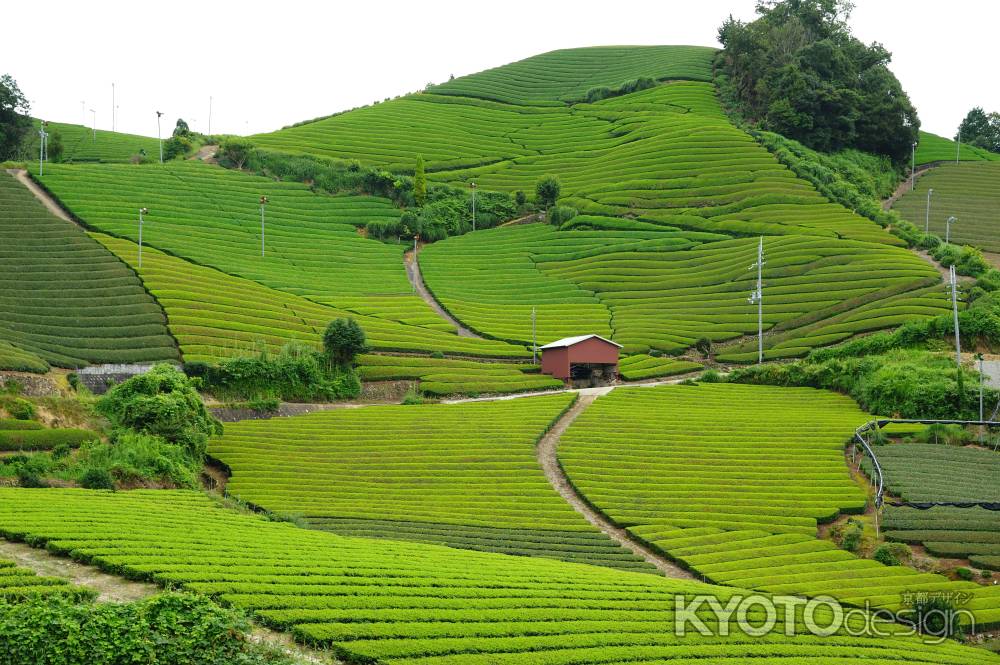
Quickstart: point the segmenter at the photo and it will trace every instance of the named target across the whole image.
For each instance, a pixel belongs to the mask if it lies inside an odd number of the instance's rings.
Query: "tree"
[[[415,168],[413,192],[416,205],[421,207],[425,205],[427,197],[427,186],[424,162],[422,155],[417,155]]]
[[[353,364],[356,355],[364,353],[369,349],[363,329],[353,318],[337,318],[329,324],[323,336],[323,342],[324,350],[330,362],[341,367],[347,367]]]
[[[959,127],[959,133],[962,142],[971,145],[993,152],[1000,153],[1000,114],[995,112],[987,114],[981,107],[974,107],[965,117]]]
[[[535,190],[536,196],[540,204],[546,209],[554,205],[560,194],[561,190],[561,184],[557,176],[551,175],[545,175],[538,179]]]
[[[190,136],[191,132],[188,123],[179,117],[173,131],[172,136],[177,137],[185,137]]]
[[[19,88],[15,80],[8,74],[4,74],[0,79],[0,160],[5,160],[14,157],[25,136],[33,126],[29,116],[30,104]]]
[[[247,139],[239,137],[231,137],[224,140],[221,145],[220,152],[221,156],[233,164],[236,169],[242,169],[245,164],[253,152],[254,146],[252,142]]]
[[[135,376],[112,388],[97,404],[97,410],[109,420],[115,429],[128,430],[159,436],[172,443],[182,446],[198,460],[204,455],[209,435],[222,433],[222,425],[209,414],[199,394],[186,376],[171,365],[161,364],[141,375]]]
[[[61,135],[58,131],[53,131],[49,136],[47,142],[47,155],[49,160],[56,163],[61,162],[64,151],[64,146],[62,142]]]
[[[762,0],[757,4],[758,20],[747,23],[729,17],[719,29],[719,39],[724,46],[720,87],[723,97],[751,123],[794,139],[819,151],[834,151],[851,148],[887,155],[900,162],[908,157],[911,143],[917,138],[920,123],[912,103],[888,67],[892,55],[877,42],[867,46],[853,36],[846,22],[854,5],[846,0]]]

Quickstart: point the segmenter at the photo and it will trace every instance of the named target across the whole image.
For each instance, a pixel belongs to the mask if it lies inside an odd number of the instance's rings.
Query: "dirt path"
[[[96,590],[98,594],[97,600],[105,602],[133,602],[147,598],[163,591],[159,586],[148,583],[132,581],[105,573],[94,567],[51,554],[46,550],[32,547],[23,543],[11,542],[0,538],[0,557],[12,560],[20,566],[33,570],[40,575],[61,577],[76,585]],[[341,662],[326,653],[296,644],[289,634],[282,633],[254,624],[251,637],[256,643],[263,643],[279,649],[303,663],[327,664]]]
[[[59,218],[74,224],[77,223],[69,215],[51,196],[29,177],[27,171],[20,169],[7,169],[7,172],[13,175],[22,184],[53,214]]]
[[[888,210],[905,194],[911,191],[911,179],[908,175],[904,180],[901,181],[894,192],[889,198],[882,201],[882,206],[883,210]],[[936,164],[926,164],[918,166],[914,173],[913,183],[921,176],[935,168]]]
[[[558,461],[557,450],[560,439],[572,422],[591,404],[601,395],[610,392],[614,387],[582,390],[577,401],[539,442],[536,450],[537,458],[549,482],[566,501],[591,524],[599,529],[613,540],[650,563],[668,577],[682,579],[694,579],[693,575],[645,546],[633,540],[626,530],[616,526],[600,513],[590,506],[571,484]]]
[[[191,157],[188,159],[202,161],[207,163],[216,164],[218,161],[215,156],[219,148],[219,145],[211,144],[209,145],[204,145]]]
[[[404,252],[404,263],[408,279],[418,295],[442,318],[456,328],[458,336],[472,338],[483,338],[465,327],[442,307],[426,287],[421,274],[418,261],[412,249]]]
[[[34,548],[26,544],[11,542],[0,539],[0,556],[14,561],[20,566],[31,569],[40,575],[61,577],[69,580],[74,584],[97,590],[99,601],[129,602],[143,599],[162,591],[157,585],[131,581],[104,573],[95,567],[82,564],[67,558],[56,557],[46,550]]]

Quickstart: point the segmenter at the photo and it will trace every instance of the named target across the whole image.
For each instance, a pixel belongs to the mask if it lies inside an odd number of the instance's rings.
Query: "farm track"
[[[634,540],[626,530],[615,525],[602,514],[593,508],[575,489],[563,470],[557,458],[557,450],[560,438],[576,418],[601,395],[612,391],[613,387],[580,392],[578,400],[540,440],[536,449],[537,458],[550,484],[567,502],[591,524],[596,527],[613,540],[654,566],[667,577],[679,579],[695,579],[693,575],[647,547]]]
[[[6,169],[12,175],[23,185],[55,216],[74,225],[78,225],[76,221],[65,211],[59,203],[54,200],[51,196],[29,177],[27,171],[22,169]]]
[[[404,253],[404,263],[407,276],[416,293],[443,319],[456,328],[458,336],[462,337],[483,339],[482,337],[464,326],[447,312],[433,296],[427,288],[421,274],[417,255],[413,250],[409,250]]]
[[[46,550],[23,544],[0,539],[0,555],[14,561],[17,565],[34,570],[38,575],[60,577],[76,585],[89,588],[98,592],[97,601],[124,603],[142,600],[164,591],[158,585],[142,582],[132,581],[102,572],[98,568],[51,554]],[[251,634],[252,641],[279,649],[303,663],[326,664],[342,662],[323,652],[296,644],[289,635],[254,624]]]

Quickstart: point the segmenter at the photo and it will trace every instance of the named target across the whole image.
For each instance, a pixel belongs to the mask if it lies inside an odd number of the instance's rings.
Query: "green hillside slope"
[[[0,534],[23,539],[129,577],[151,580],[218,597],[224,603],[253,612],[255,619],[292,632],[299,639],[330,647],[341,659],[355,663],[463,665],[662,663],[746,663],[748,654],[763,665],[861,662],[990,665],[1000,661],[996,655],[954,643],[928,644],[917,638],[809,635],[797,610],[792,637],[777,629],[765,639],[740,632],[732,619],[704,618],[713,635],[675,635],[672,627],[678,595],[715,595],[723,608],[738,590],[566,562],[465,551],[431,545],[335,536],[228,510],[201,493],[170,491],[96,492],[69,489],[35,490],[0,488]],[[821,607],[815,621],[828,626],[831,615]],[[754,626],[765,618],[758,608],[748,608]],[[778,622],[784,627],[783,605],[779,605]]]
[[[137,362],[178,359],[176,344],[167,331],[163,310],[148,294],[134,272],[76,226],[52,215],[25,187],[6,173],[0,173],[0,304],[0,360],[0,367],[45,371],[45,362],[62,367],[80,367],[90,363]]]
[[[929,189],[934,189],[930,203],[930,232],[945,238],[946,221],[949,216],[954,216],[959,220],[951,226],[951,239],[957,243],[968,244],[993,252],[1000,252],[1000,162],[981,162],[947,163],[935,168],[918,179],[915,189],[905,194],[893,206],[904,218],[922,229],[927,222],[927,194]]]
[[[567,89],[544,77],[540,82],[527,73],[538,64],[529,59],[413,95],[252,138],[261,148],[352,159],[398,171],[411,171],[417,154],[424,155],[432,180],[460,185],[474,180],[483,188],[531,193],[538,176],[556,174],[563,182],[563,200],[585,212],[609,215],[626,215],[680,227],[735,233],[804,233],[899,244],[870,221],[821,197],[810,184],[798,178],[748,135],[731,125],[722,113],[712,83],[681,80],[590,104],[567,105],[558,101]],[[506,78],[532,91],[532,104],[493,102],[488,81]],[[685,53],[680,69],[687,69],[694,53],[710,68],[711,49]],[[662,78],[670,78],[670,67],[664,67]],[[577,76],[590,81],[586,68]],[[551,103],[547,106],[536,105],[543,98]]]
[[[813,389],[710,384],[615,391],[599,399],[572,424],[562,439],[558,456],[571,481],[588,500],[620,524],[712,582],[807,597],[828,595],[853,606],[871,605],[896,610],[904,606],[904,594],[916,591],[961,591],[971,595],[967,605],[980,629],[1000,623],[1000,594],[997,589],[899,567],[888,568],[872,560],[861,559],[816,536],[817,521],[830,521],[842,511],[862,512],[866,505],[866,493],[852,480],[844,462],[844,448],[855,428],[869,418],[847,397]]]
[[[144,152],[149,160],[159,160],[159,142],[156,138],[97,129],[93,131],[90,127],[74,124],[48,121],[47,129],[50,135],[59,133],[64,149],[61,161],[74,163],[87,162],[127,162],[134,156]],[[37,158],[37,135],[38,121],[35,120],[35,133],[31,135]]]
[[[921,131],[915,155],[915,160],[917,165],[927,164],[933,162],[955,162],[957,153],[959,161],[1000,161],[1000,155],[963,143],[959,151],[955,141],[926,132]]]
[[[552,558],[651,572],[656,570],[594,529],[552,489],[535,457],[535,444],[573,401],[573,395],[564,394],[504,401],[446,405],[370,407],[227,425],[225,435],[211,440],[208,453],[224,462],[233,473],[227,485],[228,494],[275,512],[301,515],[313,527],[344,534],[432,542],[461,548]]]

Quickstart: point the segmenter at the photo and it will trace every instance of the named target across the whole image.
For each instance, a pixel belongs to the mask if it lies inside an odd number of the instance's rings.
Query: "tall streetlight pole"
[[[413,256],[412,260],[413,264],[413,292],[416,293],[417,272],[419,270],[418,263],[417,264],[418,259],[417,255],[419,234],[414,234],[413,239]]]
[[[536,309],[533,305],[531,313],[532,333],[532,340],[533,364],[537,364],[537,351],[538,347],[537,345],[536,322]]]
[[[159,161],[162,165],[163,161],[163,147],[161,135],[160,122],[160,118],[162,117],[163,113],[159,111],[156,111],[157,119],[157,128],[159,148]]]
[[[927,195],[926,208],[925,230],[925,234],[929,234],[929,217],[930,213],[931,197],[933,193],[933,188],[929,188]]]
[[[961,127],[959,127],[958,134],[958,139],[956,143],[956,165],[959,164],[960,158],[961,136]]]
[[[39,176],[43,175],[44,171],[45,143],[47,135],[48,135],[45,130],[46,125],[46,121],[41,121],[40,124],[39,135],[40,139],[39,150],[40,150],[39,157]]]
[[[763,250],[763,237],[761,237],[759,243],[756,263],[750,266],[749,270],[757,269],[757,275],[756,286],[747,300],[752,304],[756,303],[758,306],[758,364],[763,363],[763,336],[762,289],[762,266],[764,265]]]
[[[476,192],[477,186],[475,182],[471,182],[470,186],[472,197],[472,219],[473,231],[477,230],[476,229]]]
[[[915,149],[918,143],[914,141],[911,145],[911,192],[915,186]]]
[[[950,216],[946,221],[946,237],[945,242],[948,243],[950,242],[950,230],[951,224],[958,221],[956,217]]]
[[[96,141],[96,112],[93,108],[89,109],[92,114],[93,124],[93,135],[92,139],[95,143]]]
[[[144,216],[149,212],[147,208],[144,207],[139,209],[138,254],[138,267],[142,269],[142,237],[144,220]]]
[[[983,387],[984,379],[984,357],[982,353],[977,353],[975,356],[979,363],[979,410],[979,419],[981,423],[984,419],[984,385]]]
[[[269,201],[268,197],[262,195],[260,199],[261,227],[261,257],[264,258],[265,246],[265,206]]]
[[[949,277],[951,290],[953,310],[953,317],[955,337],[956,357],[956,365],[959,372],[961,372],[961,351],[960,336],[959,321],[957,305],[957,279],[954,265],[949,267]]]

